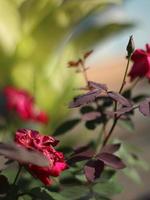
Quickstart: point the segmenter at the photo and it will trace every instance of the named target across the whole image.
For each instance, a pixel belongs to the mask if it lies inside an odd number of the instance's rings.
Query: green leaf
[[[131,97],[131,91],[132,90],[129,89],[125,90],[122,94],[125,98],[130,99]]]
[[[134,124],[131,119],[126,119],[128,120],[119,120],[118,125],[119,125],[127,130],[127,131],[132,132],[134,131]]]
[[[95,196],[95,200],[111,200],[111,199],[105,196],[100,195],[96,193]]]
[[[47,193],[40,188],[39,187],[37,188],[33,188],[30,192],[30,196],[34,197],[33,198],[33,200],[43,199],[46,200],[54,200],[54,199],[50,197]]]
[[[66,200],[62,195],[61,197],[60,193],[52,192],[45,188],[36,188],[32,189],[30,193],[31,193],[31,197],[33,194],[34,199],[37,200],[35,199],[39,200],[37,199],[50,200]]]
[[[141,183],[141,179],[136,169],[134,168],[127,168],[122,171],[131,179],[136,183],[140,184]]]
[[[83,108],[82,106],[80,110],[81,114],[84,114],[95,111],[95,109],[91,106],[83,106]]]
[[[56,136],[61,135],[69,131],[75,127],[80,121],[80,119],[71,119],[73,120],[69,120],[60,125],[54,132],[53,135]]]
[[[95,120],[90,120],[92,121],[87,121],[85,124],[86,128],[90,130],[94,130],[96,127]]]
[[[110,169],[105,170],[107,169],[105,169],[102,173],[102,174],[100,178],[101,181],[108,181],[112,178],[113,178],[116,172],[117,171]]]
[[[61,191],[63,192],[60,192],[61,195],[70,200],[71,198],[71,200],[75,200],[80,198],[86,196],[86,195],[89,191],[87,187],[85,186],[71,186],[73,187],[69,187],[63,188],[65,189]]]
[[[146,94],[140,94],[142,95],[138,95],[132,98],[133,102],[138,103],[146,98],[148,98],[150,96]]]
[[[98,194],[103,195],[107,197],[108,196],[112,196],[121,192],[122,192],[122,186],[116,181],[112,179],[111,181],[108,181],[104,183],[97,183],[93,188],[94,192]]]
[[[148,170],[149,168],[148,163],[143,160],[143,159],[139,157],[140,152],[141,154],[141,149],[134,145],[132,145],[128,143],[127,144],[123,143],[123,141],[119,141],[122,142],[122,145],[121,147],[118,155],[122,157],[122,159],[126,162],[127,166],[131,167],[132,169],[135,168],[139,167],[140,168],[144,170]]]
[[[84,174],[78,174],[74,177],[76,177],[76,179],[82,182],[86,182],[86,179]]]
[[[60,183],[64,185],[73,185],[71,186],[76,185],[82,184],[81,183],[81,181],[75,177],[75,175],[69,170],[67,170],[63,172],[60,176]],[[74,173],[76,174],[76,170]]]
[[[119,152],[119,154],[126,163],[128,167],[127,168],[123,170],[124,174],[134,181],[136,183],[140,184],[141,180],[140,176],[137,170],[136,169],[137,167],[141,167],[142,169],[142,165],[140,159],[136,156],[137,155],[135,154],[140,152],[139,149],[131,145],[127,144],[122,144],[121,148]]]
[[[21,196],[17,199],[20,200],[34,200],[34,198],[32,198],[32,197],[28,195],[23,195],[25,196]]]
[[[137,162],[137,166],[146,171],[150,170],[150,166],[149,163],[144,160],[143,161],[140,157]]]
[[[94,45],[98,42],[100,42],[104,41],[104,39],[108,38],[114,34],[116,33],[116,34],[122,31],[128,29],[126,28],[131,28],[133,25],[130,23],[118,23],[112,22],[107,24],[98,26],[98,25],[93,26],[93,24],[92,23],[91,27],[84,29],[78,36],[74,36],[76,37],[74,40],[76,46],[80,49],[84,48],[88,48]]]
[[[42,192],[43,191],[47,194],[54,200],[66,200],[66,198],[65,198],[58,193],[54,192],[50,192],[50,191],[44,188],[42,188]]]

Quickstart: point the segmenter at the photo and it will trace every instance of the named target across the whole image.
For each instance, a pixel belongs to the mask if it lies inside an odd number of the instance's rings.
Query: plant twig
[[[96,152],[97,154],[100,150],[101,146],[101,142],[103,134],[104,133],[105,133],[106,123],[102,125],[104,126],[101,128],[97,138],[96,145]],[[105,138],[105,134],[104,135]]]
[[[89,87],[88,78],[85,66],[84,61],[83,61],[81,65],[83,75],[86,83],[87,87]]]
[[[19,165],[19,168],[13,183],[13,185],[15,185],[19,177],[20,173],[22,169],[22,167],[23,166]]]
[[[107,143],[116,125],[118,120],[119,119],[115,117],[112,125],[109,132],[105,138],[102,146],[104,147]]]
[[[123,89],[125,84],[126,84],[126,79],[125,81],[127,74],[128,70],[131,57],[131,55],[128,57],[127,64],[125,72],[123,79],[122,84],[119,91],[119,93],[120,95]]]
[[[118,120],[120,117],[117,117],[117,115],[115,115],[113,123],[108,133],[103,142],[103,146],[102,144],[103,148],[107,143],[112,134],[114,129],[116,125]],[[131,57],[131,54],[128,58],[125,72],[121,86],[119,92],[120,95],[122,91],[126,82],[125,81],[127,74],[128,70]],[[116,100],[114,108],[114,112],[116,112],[117,108],[117,102]]]

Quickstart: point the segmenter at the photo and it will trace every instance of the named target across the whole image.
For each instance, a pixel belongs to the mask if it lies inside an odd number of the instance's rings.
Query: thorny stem
[[[114,129],[116,125],[118,120],[120,117],[118,117],[115,115],[113,123],[108,133],[103,142],[102,146],[104,147],[107,143],[112,134]],[[119,92],[120,95],[123,90],[124,86],[126,82],[125,81],[127,74],[128,70],[131,57],[131,54],[128,58],[125,72],[121,86]],[[116,100],[114,108],[114,113],[117,109],[117,102]]]
[[[20,164],[19,167],[18,171],[14,180],[13,185],[15,185],[17,181],[19,176],[22,169],[22,166]]]

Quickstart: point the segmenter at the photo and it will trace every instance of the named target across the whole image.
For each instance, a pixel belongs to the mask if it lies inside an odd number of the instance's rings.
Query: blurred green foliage
[[[63,119],[66,115],[68,111],[66,106],[69,98],[72,96],[72,90],[75,80],[75,79],[69,70],[67,72],[67,62],[77,56],[78,57],[80,53],[87,50],[100,41],[103,41],[113,34],[125,29],[131,26],[131,24],[125,21],[121,21],[116,18],[103,20],[104,12],[111,5],[121,3],[121,0],[68,0],[0,0],[0,84],[1,88],[7,84],[11,84],[29,90],[36,98],[37,103],[42,107],[47,110],[51,117],[51,121],[50,126],[54,128],[57,124],[57,122]],[[94,20],[93,16],[100,14],[99,20]]]

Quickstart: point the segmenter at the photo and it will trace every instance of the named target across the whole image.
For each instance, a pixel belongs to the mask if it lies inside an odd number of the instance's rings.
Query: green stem
[[[13,185],[15,185],[19,177],[20,173],[22,169],[22,167],[23,166],[19,165],[19,168],[13,183]]]
[[[102,137],[105,131],[106,124],[103,124],[103,127],[101,128],[97,138],[96,145],[95,144],[96,148],[96,153],[98,153],[100,151],[101,147],[101,143]]]

